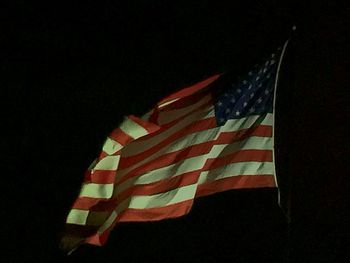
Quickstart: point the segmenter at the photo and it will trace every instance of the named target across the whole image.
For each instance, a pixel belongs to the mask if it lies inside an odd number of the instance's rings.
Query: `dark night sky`
[[[104,0],[65,5],[61,3],[34,6],[24,1],[12,1],[1,10],[2,27],[4,32],[1,36],[1,68],[4,91],[2,98],[4,108],[2,122],[5,133],[0,140],[4,155],[1,162],[4,208],[2,212],[2,237],[6,243],[1,254],[10,262],[80,262],[84,260],[116,262],[344,262],[350,248],[349,203],[345,196],[349,188],[348,171],[345,167],[345,144],[346,102],[345,91],[349,85],[349,7],[333,1],[324,1],[314,6],[301,1],[224,1],[122,1]],[[288,39],[293,24],[297,24],[297,31],[288,49],[282,69],[277,101],[276,147],[277,169],[285,199],[290,188],[290,210],[292,220],[288,228],[284,215],[276,203],[277,191],[268,189],[232,191],[199,199],[190,214],[182,218],[150,223],[122,223],[111,235],[107,245],[101,248],[85,246],[66,258],[58,248],[58,242],[69,207],[78,193],[84,171],[97,154],[106,135],[128,114],[141,114],[150,109],[159,99],[176,90],[216,73],[229,70],[238,77]]]

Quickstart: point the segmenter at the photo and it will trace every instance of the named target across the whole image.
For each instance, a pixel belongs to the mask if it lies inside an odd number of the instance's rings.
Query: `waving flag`
[[[254,67],[245,77],[234,83],[221,81],[223,75],[216,75],[173,94],[160,101],[151,111],[142,117],[128,116],[120,126],[112,132],[105,142],[100,156],[93,162],[87,172],[79,195],[67,217],[67,230],[62,242],[65,249],[71,250],[81,243],[104,245],[111,230],[118,222],[129,221],[150,221],[183,216],[191,210],[194,198],[232,189],[245,188],[276,187],[273,147],[274,143],[273,134],[274,117],[273,113],[275,88],[277,84],[277,74],[286,43],[284,49],[280,49],[262,64]]]

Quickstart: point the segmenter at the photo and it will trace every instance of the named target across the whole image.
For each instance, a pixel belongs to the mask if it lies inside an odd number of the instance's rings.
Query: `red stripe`
[[[242,151],[235,152],[231,154],[224,156],[220,158],[212,158],[207,160],[202,170],[204,171],[209,170],[210,170],[233,163],[242,162],[254,162],[252,161],[261,162],[272,162],[273,160],[272,154],[272,150],[240,150]]]
[[[84,181],[85,183],[88,182],[92,182],[91,170],[87,170],[86,172],[85,170],[84,177],[83,183]]]
[[[116,128],[116,129],[112,131],[112,133],[108,136],[112,139],[116,141],[122,145],[126,145],[129,142],[133,141],[134,139],[119,128]]]
[[[190,111],[187,112],[183,115],[175,119],[168,123],[164,124],[162,124],[162,127],[166,127],[166,129],[168,129],[176,125],[182,120],[183,120],[191,115],[196,114],[199,112],[203,112],[210,109],[210,107],[213,107],[213,103],[211,99],[210,101],[207,102]],[[198,117],[194,122],[199,120]],[[165,113],[166,115],[166,112],[162,112]],[[160,113],[162,113],[161,111]]]
[[[139,222],[146,221],[156,221],[168,218],[174,218],[182,216],[189,212],[193,204],[193,199],[181,202],[167,206],[154,208],[138,209],[127,209],[119,216],[118,221],[123,222],[129,221],[127,222],[135,221]]]
[[[78,197],[75,201],[72,207],[73,209],[90,210],[95,210],[94,207],[103,207],[103,205],[113,201],[112,199],[93,198],[87,197]],[[111,210],[109,209],[106,209],[103,211],[107,210]],[[113,209],[112,205],[110,208]],[[102,209],[101,210],[102,212]]]
[[[89,237],[85,240],[85,243],[93,245],[101,246],[105,244],[107,240],[111,230],[112,230],[117,222],[118,221],[114,221],[111,225],[111,226],[106,229],[103,233],[99,234],[100,233],[95,233],[95,234]]]
[[[158,105],[161,105],[172,100],[185,97],[190,95],[208,86],[216,80],[221,76],[221,74],[217,74],[204,80],[197,83],[189,87],[183,89],[170,95],[159,102]]]
[[[100,235],[97,233],[89,237],[84,240],[84,243],[93,245],[98,246],[100,246],[104,245],[109,235],[110,231],[110,228],[109,231],[105,231],[102,235]],[[101,241],[103,240],[104,242]]]
[[[273,175],[244,175],[238,176],[230,177],[219,180],[214,181],[204,184],[198,186],[196,194],[196,197],[204,196],[233,189],[253,188],[272,187],[276,187],[275,179]]]
[[[74,204],[72,208],[77,209],[95,211],[112,211],[120,201],[115,198],[111,199],[96,198],[86,197],[78,197]]]
[[[189,96],[178,100],[161,108],[159,111],[161,113],[170,111],[175,110],[180,110],[189,106],[193,105],[197,103],[205,97],[208,96],[212,95],[211,94],[205,90],[205,91],[198,92]],[[212,99],[210,99],[208,100],[212,102]]]
[[[193,114],[195,114],[203,110],[209,109],[207,108],[210,106],[212,106],[212,102],[208,102],[189,112],[175,120],[174,120],[169,123],[161,125],[159,129],[151,134],[149,134],[145,136],[138,139],[138,141],[145,141],[151,137],[153,137],[162,133],[176,125],[181,121]],[[198,120],[194,120],[192,124],[197,123],[195,122],[202,121],[197,119]],[[153,120],[156,124],[157,123],[158,115],[155,120],[154,118]]]
[[[190,185],[196,183],[201,172],[201,170],[198,170],[189,172],[170,178],[165,179],[152,183],[144,185],[138,185],[132,186],[121,193],[117,197],[118,201],[120,202],[131,196],[154,195],[160,193],[166,192],[177,188]]]
[[[163,111],[159,112],[159,117],[157,121],[158,124],[159,122],[159,125],[167,125],[168,123],[172,124],[172,126],[176,125],[179,121],[190,115],[195,112],[197,112],[200,110],[204,110],[210,108],[207,106],[213,106],[213,102],[211,99],[206,102],[204,102],[199,105],[193,105],[197,107],[192,107],[189,109],[184,110],[179,112],[180,111],[176,112],[176,115],[172,117],[169,117],[169,113],[171,113],[171,111]]]
[[[149,134],[153,133],[161,128],[159,126],[147,121],[145,121],[133,115],[131,115],[127,117],[145,129]]]
[[[94,245],[100,246],[104,245],[112,229],[116,223],[121,222],[134,222],[153,221],[157,221],[168,218],[174,218],[182,216],[186,214],[190,211],[193,204],[193,200],[189,200],[163,207],[158,208],[136,209],[126,209],[116,220],[112,225],[101,234],[96,234],[87,238],[82,242]]]
[[[113,224],[103,233],[99,235],[97,232],[98,228],[96,226],[82,225],[67,224],[66,227],[65,232],[65,236],[69,240],[70,236],[72,238],[80,238],[80,240],[76,244],[72,244],[71,247],[67,248],[68,250],[72,249],[78,245],[82,243],[92,244],[93,245],[102,246],[106,241],[110,231],[114,226],[114,224]]]
[[[244,129],[232,132],[222,132],[219,136],[217,140],[217,144],[227,144],[247,138],[251,136],[270,137],[272,137],[272,126],[266,125],[259,125],[251,128],[245,129]]]
[[[100,160],[109,155],[105,152],[103,151],[101,151],[101,152],[98,159]],[[113,154],[114,155],[117,153]]]
[[[114,183],[117,171],[107,170],[95,170],[92,174],[91,171],[87,171],[86,174],[84,182],[104,184]]]

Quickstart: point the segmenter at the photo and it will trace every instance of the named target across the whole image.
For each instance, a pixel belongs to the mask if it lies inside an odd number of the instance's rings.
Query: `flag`
[[[118,222],[151,221],[182,216],[190,211],[195,198],[233,189],[268,187],[277,187],[274,162],[274,101],[278,72],[285,46],[262,63],[256,66],[244,77],[232,83],[223,81],[225,74],[214,75],[192,86],[183,89],[163,99],[150,111],[141,117],[129,116],[106,139],[99,157],[92,163],[87,172],[78,197],[75,201],[66,219],[66,229],[62,242],[63,249],[72,250],[82,243],[101,245],[105,243],[110,232]]]

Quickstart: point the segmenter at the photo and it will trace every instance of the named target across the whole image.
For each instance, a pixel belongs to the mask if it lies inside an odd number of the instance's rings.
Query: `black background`
[[[348,121],[345,92],[349,87],[349,8],[340,2],[326,1],[313,5],[300,1],[287,2],[275,1],[111,1],[104,0],[65,4],[51,2],[45,5],[36,5],[23,1],[10,1],[1,10],[2,27],[1,42],[2,101],[2,138],[1,183],[4,205],[1,212],[3,245],[1,255],[9,262],[80,262],[84,261],[125,262],[347,262],[350,234],[348,201],[345,197],[349,189],[345,147],[346,141],[345,126]],[[282,190],[283,206],[291,219],[290,225],[277,203],[277,191],[268,189],[231,191],[199,199],[190,214],[182,218],[150,223],[127,223],[119,225],[103,248],[84,246],[67,258],[59,249],[58,242],[70,206],[78,193],[84,170],[96,156],[106,135],[128,114],[138,115],[147,111],[160,99],[174,91],[216,73],[229,70],[238,76],[272,52],[290,36],[292,25],[297,25],[297,30],[288,48],[282,69],[277,101],[276,146],[277,170]]]

